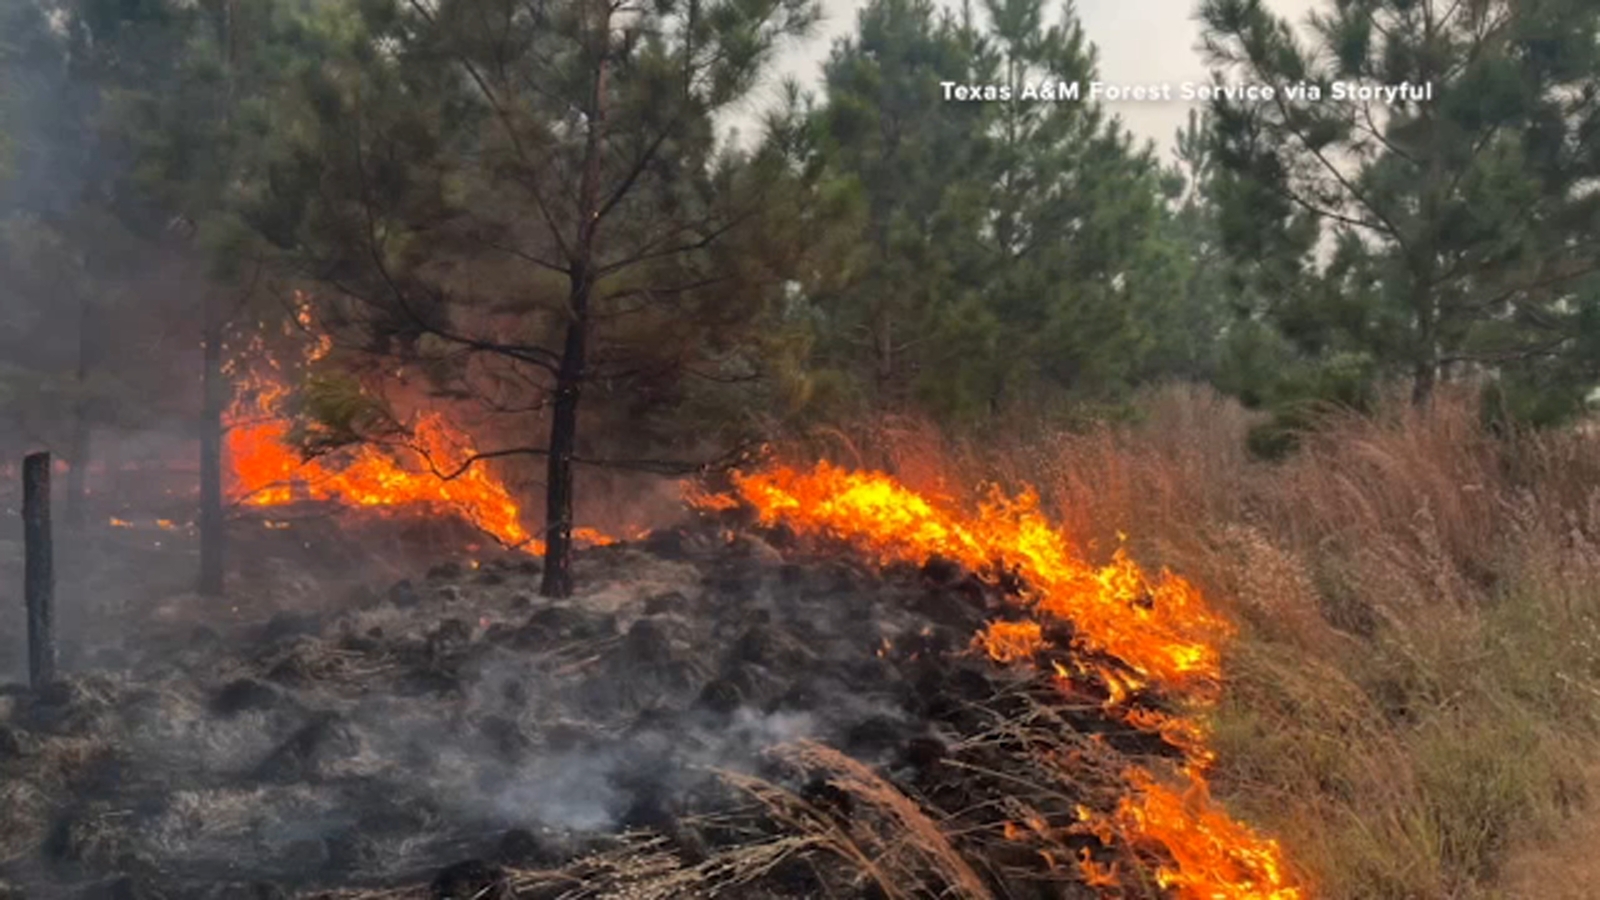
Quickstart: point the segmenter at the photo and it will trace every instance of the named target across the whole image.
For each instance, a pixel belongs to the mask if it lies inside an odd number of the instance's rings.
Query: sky
[[[1199,47],[1200,29],[1194,13],[1198,4],[1189,0],[1077,0],[1078,13],[1087,35],[1098,49],[1102,81],[1124,84],[1203,82],[1209,77]],[[852,31],[863,0],[822,0],[824,19],[814,36],[802,45],[790,48],[781,58],[778,68],[782,75],[795,77],[808,87],[819,84],[822,65],[834,40]],[[1166,160],[1174,134],[1185,122],[1189,105],[1177,100],[1170,102],[1126,102],[1106,105],[1139,137],[1154,140]],[[1268,6],[1299,24],[1318,0],[1268,0]]]

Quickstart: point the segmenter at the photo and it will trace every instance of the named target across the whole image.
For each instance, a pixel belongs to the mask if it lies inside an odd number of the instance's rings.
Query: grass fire
[[[1145,770],[1131,767],[1126,774],[1132,796],[1120,800],[1113,821],[1085,809],[1071,831],[1118,836],[1119,840],[1157,845],[1173,860],[1157,871],[1157,882],[1185,898],[1299,898],[1276,842],[1258,837],[1210,804],[1204,772],[1213,758],[1203,743],[1204,724],[1128,704],[1131,688],[1158,687],[1202,701],[1214,691],[1221,677],[1218,645],[1229,629],[1188,583],[1166,572],[1154,583],[1119,551],[1110,565],[1095,568],[1071,557],[1068,543],[1038,511],[1037,496],[1030,492],[1013,499],[994,492],[969,520],[940,509],[881,473],[842,471],[822,461],[809,473],[788,469],[734,476],[740,496],[756,508],[764,524],[786,523],[799,532],[855,541],[882,563],[949,559],[977,572],[1020,579],[1022,611],[1073,629],[1072,644],[1106,661],[1101,669],[1071,656],[1049,662],[1064,696],[1083,697],[1081,678],[1067,667],[1092,677],[1109,714],[1158,735],[1182,754],[1182,792],[1161,785]],[[973,642],[998,662],[1036,661],[1050,648],[1038,620],[990,622]],[[1079,860],[1086,883],[1115,888],[1118,879],[1085,852]],[[1039,837],[1050,838],[1047,828],[1034,826]]]
[[[0,900],[1592,900],[1600,885],[1600,141],[1600,6],[1590,0],[1205,0],[1052,5],[1040,0],[0,0]]]
[[[506,546],[542,552],[522,523],[522,510],[509,492],[486,468],[467,468],[453,479],[443,473],[462,469],[462,462],[476,452],[466,435],[451,427],[438,412],[420,416],[411,430],[416,450],[406,446],[388,451],[367,445],[357,447],[336,460],[306,459],[289,435],[294,422],[279,405],[290,394],[286,386],[268,381],[248,386],[254,391],[253,403],[237,400],[227,416],[227,457],[230,468],[232,494],[242,506],[269,508],[312,500],[385,509],[408,508],[443,510],[461,516]]]

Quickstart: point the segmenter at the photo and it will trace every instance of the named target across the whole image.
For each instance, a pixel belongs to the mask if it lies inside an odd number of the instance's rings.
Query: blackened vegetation
[[[1098,897],[1079,877],[1074,852],[1106,853],[1095,838],[1043,834],[1075,824],[1078,806],[1108,811],[1124,792],[1121,773],[1134,757],[1169,753],[1160,742],[1107,719],[1102,687],[991,661],[971,643],[986,621],[1024,613],[1017,587],[940,560],[881,572],[838,548],[707,525],[656,534],[641,546],[598,547],[577,554],[578,594],[562,602],[536,597],[538,567],[512,558],[446,566],[358,596],[359,606],[324,615],[276,616],[241,638],[224,635],[121,676],[75,676],[44,692],[0,695],[0,784],[9,813],[0,828],[0,875],[35,896],[263,897],[284,895],[459,897]],[[1147,877],[1126,864],[1128,897],[1157,896]],[[1058,628],[1045,636],[1065,648],[1071,635]]]

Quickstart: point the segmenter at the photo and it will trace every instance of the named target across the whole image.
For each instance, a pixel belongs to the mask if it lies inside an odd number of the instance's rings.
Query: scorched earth
[[[1120,553],[1102,567],[1079,560],[1027,496],[994,495],[976,511],[912,493],[885,476],[821,466],[738,475],[727,494],[695,494],[697,513],[685,526],[579,552],[579,596],[555,603],[536,596],[538,561],[523,554],[444,564],[376,591],[252,625],[130,645],[125,660],[36,695],[14,690],[0,700],[0,765],[7,816],[0,828],[3,875],[23,896],[212,897],[287,895],[485,897],[1139,897],[1298,898],[1305,895],[1276,844],[1229,817],[1208,795],[1205,711],[1221,688],[1220,649],[1230,630],[1188,583],[1171,574],[1147,575]],[[295,529],[389,527],[394,519],[302,521]]]

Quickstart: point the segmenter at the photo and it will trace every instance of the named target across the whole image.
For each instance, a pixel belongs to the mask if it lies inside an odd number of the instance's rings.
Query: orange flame
[[[975,639],[974,643],[985,651],[994,660],[1004,663],[1031,660],[1044,645],[1041,626],[1036,622],[997,622],[990,623]]]
[[[1134,767],[1125,774],[1137,795],[1122,800],[1112,822],[1133,842],[1148,841],[1171,855],[1176,865],[1162,868],[1157,874],[1157,883],[1184,898],[1215,898],[1219,900],[1299,900],[1306,895],[1287,873],[1281,848],[1277,841],[1260,836],[1215,807],[1198,772],[1189,772],[1190,787],[1180,793],[1156,782],[1150,772]]]
[[[303,460],[289,441],[290,422],[282,418],[232,424],[226,438],[233,477],[235,498],[245,505],[267,507],[303,500],[331,501],[359,507],[397,507],[417,504],[454,510],[508,546],[530,546],[531,536],[521,522],[521,509],[505,486],[485,467],[475,464],[448,481],[433,471],[454,472],[476,452],[468,439],[435,412],[420,416],[413,429],[414,442],[433,463],[433,469],[422,463],[423,454],[408,449],[392,454],[370,445],[360,445],[326,459]],[[408,466],[397,457],[402,452],[414,459]]]
[[[977,572],[1014,572],[1026,586],[1025,601],[1037,617],[1071,621],[1074,648],[1112,658],[1126,670],[1074,662],[1081,673],[1097,675],[1107,690],[1106,708],[1134,727],[1155,733],[1183,752],[1185,791],[1167,789],[1141,768],[1127,774],[1132,792],[1109,817],[1081,809],[1078,830],[1110,845],[1119,834],[1126,845],[1158,848],[1172,861],[1158,870],[1158,881],[1184,900],[1303,900],[1304,891],[1289,873],[1279,845],[1226,816],[1209,798],[1204,771],[1214,758],[1203,722],[1128,705],[1134,691],[1155,684],[1200,706],[1214,700],[1221,680],[1220,646],[1234,631],[1190,583],[1168,572],[1151,579],[1119,548],[1108,565],[1096,566],[1075,557],[1065,536],[1044,516],[1031,489],[1011,498],[994,489],[974,514],[962,514],[942,500],[930,500],[881,473],[843,470],[823,461],[807,472],[786,467],[732,476],[738,499],[685,492],[691,503],[709,510],[725,509],[741,500],[754,508],[763,524],[784,523],[799,533],[847,541],[884,563],[952,559]],[[1049,647],[1039,621],[991,622],[973,642],[1000,663],[1031,661]],[[1115,884],[1115,867],[1102,866],[1085,853],[1078,858],[1079,875],[1091,886]],[[1055,677],[1068,682],[1072,674],[1055,661]]]
[[[1194,587],[1166,571],[1152,581],[1120,549],[1110,564],[1098,568],[1074,557],[1064,536],[1039,512],[1037,496],[1031,490],[1011,498],[993,490],[975,517],[965,517],[939,507],[882,473],[846,471],[823,462],[807,473],[783,467],[755,474],[733,476],[737,491],[757,510],[763,525],[783,521],[803,534],[823,535],[853,541],[883,562],[921,562],[939,555],[981,572],[998,564],[1014,570],[1032,589],[1032,600],[1038,613],[1072,621],[1083,648],[1114,656],[1141,675],[1174,686],[1202,689],[1220,677],[1218,642],[1231,633],[1230,625],[1208,608]]]
[[[457,513],[507,546],[542,555],[546,547],[523,526],[521,507],[505,484],[483,463],[468,464],[478,452],[470,436],[434,411],[416,417],[406,446],[380,447],[365,443],[306,460],[291,439],[292,423],[286,407],[291,394],[282,364],[268,352],[259,334],[226,364],[240,389],[225,416],[227,461],[230,469],[229,494],[236,502],[253,507],[275,507],[299,501],[320,501],[367,508],[415,507]],[[296,293],[295,324],[311,338],[302,356],[306,365],[321,360],[333,350],[333,340],[315,326],[308,298]],[[575,543],[596,545],[616,540],[592,528],[574,529]],[[285,323],[284,334],[292,334],[295,326]]]

